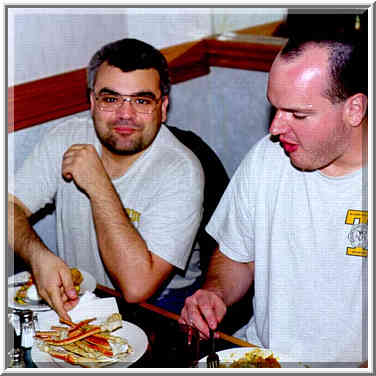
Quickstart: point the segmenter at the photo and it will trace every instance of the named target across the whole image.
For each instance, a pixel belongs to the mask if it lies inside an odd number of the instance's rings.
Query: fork
[[[207,357],[207,368],[218,368],[219,366],[219,357],[217,353],[215,351],[215,343],[214,332],[213,330],[209,328],[210,332],[210,344],[211,348],[209,353]]]

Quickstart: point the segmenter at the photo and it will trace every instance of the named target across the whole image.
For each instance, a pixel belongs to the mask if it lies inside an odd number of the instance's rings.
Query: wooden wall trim
[[[208,74],[211,66],[262,71],[268,71],[274,58],[283,44],[285,39],[271,36],[273,30],[282,23],[270,23],[260,27],[243,30],[238,33],[229,34],[224,36],[215,36],[192,42],[185,43],[160,50],[167,59],[173,84],[182,82]],[[86,68],[77,70],[18,85],[8,88],[8,133],[26,128],[86,110],[89,108],[86,93]]]
[[[17,85],[8,89],[8,132],[24,129],[33,125],[56,119],[62,117],[88,109],[88,103],[86,99],[86,69],[80,69],[74,71],[23,84]]]
[[[211,39],[206,41],[207,43],[207,53],[209,66],[215,66],[231,68],[261,71],[268,72],[275,57],[283,44],[265,44],[264,42],[260,43],[255,40],[225,40]]]

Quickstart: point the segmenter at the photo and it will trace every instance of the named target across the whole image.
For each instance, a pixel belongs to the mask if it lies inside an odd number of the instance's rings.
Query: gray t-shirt
[[[342,177],[328,177],[319,172],[302,172],[293,167],[278,143],[272,143],[268,135],[250,151],[240,165],[206,229],[218,241],[221,252],[239,262],[255,262],[255,295],[253,301],[254,314],[247,326],[237,334],[252,343],[288,355],[297,361],[342,362],[356,362],[366,359],[366,328],[364,324],[367,314],[367,231],[368,215],[363,169]]]
[[[149,250],[178,268],[179,272],[169,283],[168,288],[181,288],[191,285],[201,273],[199,266],[199,249],[192,251],[195,238],[202,216],[204,176],[200,162],[193,153],[176,139],[163,124],[153,143],[130,168],[123,176],[112,181],[133,224],[146,242]],[[98,247],[89,198],[79,190],[73,182],[66,182],[61,176],[62,155],[73,144],[93,144],[100,155],[101,145],[95,133],[91,118],[87,115],[72,118],[50,129],[41,142],[27,159],[15,177],[15,186],[8,189],[17,197],[33,212],[54,201],[56,206],[57,244],[57,254],[71,266],[76,266],[91,273],[99,283],[113,287],[102,262]],[[124,264],[124,268],[134,266]]]

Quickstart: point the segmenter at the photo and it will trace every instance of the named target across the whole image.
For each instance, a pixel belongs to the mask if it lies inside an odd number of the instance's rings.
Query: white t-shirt
[[[122,177],[111,180],[132,222],[146,242],[149,250],[178,268],[178,272],[167,287],[172,288],[181,288],[191,285],[201,273],[199,266],[199,250],[191,250],[202,216],[204,176],[200,162],[192,152],[177,140],[163,124],[153,143],[129,169]],[[61,175],[62,155],[73,144],[93,144],[100,155],[102,146],[96,135],[92,121],[89,114],[72,118],[50,129],[42,141],[27,159],[15,177],[15,187],[8,189],[33,212],[54,201],[56,206],[57,244],[57,254],[71,266],[80,267],[93,275],[99,283],[113,287],[102,262],[97,243],[90,202],[86,195],[78,190],[74,182],[66,182]],[[134,266],[124,264],[124,268]]]
[[[241,262],[255,262],[255,295],[253,301],[254,314],[247,326],[236,335],[245,334],[245,339],[254,344],[288,355],[297,361],[340,362],[356,362],[366,359],[367,275],[367,228],[368,218],[365,173],[361,170],[343,177],[328,177],[318,171],[302,173],[292,166],[280,145],[271,141],[268,135],[250,151],[240,165],[206,229],[218,242],[221,251],[231,259]]]

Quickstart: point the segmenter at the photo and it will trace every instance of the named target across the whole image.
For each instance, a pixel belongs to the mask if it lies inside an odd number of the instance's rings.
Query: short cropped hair
[[[354,94],[361,93],[368,96],[368,30],[367,13],[361,14],[292,14],[287,16],[287,34],[288,40],[281,52],[281,57],[288,60],[301,55],[308,46],[314,44],[328,48],[329,54],[329,74],[330,84],[326,90],[325,94],[332,103],[342,102]]]
[[[89,90],[94,90],[97,72],[100,66],[105,62],[112,66],[120,69],[124,72],[130,72],[139,69],[149,69],[153,68],[158,71],[160,78],[160,88],[163,96],[169,95],[171,85],[167,61],[161,52],[150,45],[142,41],[135,39],[127,38],[107,44],[95,53],[91,59],[87,68],[87,84]]]

